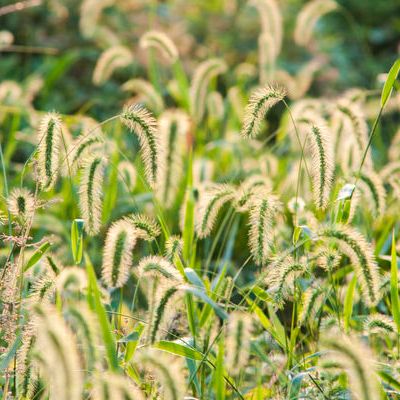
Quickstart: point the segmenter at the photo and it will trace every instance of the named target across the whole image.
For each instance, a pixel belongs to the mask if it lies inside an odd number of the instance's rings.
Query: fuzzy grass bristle
[[[122,219],[113,223],[107,232],[103,253],[102,276],[103,281],[109,288],[118,288],[123,286],[127,282],[132,264],[132,251],[135,246],[137,237],[137,233],[134,227],[129,221]]]
[[[348,226],[339,226],[325,227],[321,232],[321,236],[329,239],[336,243],[340,251],[344,254],[349,257],[350,261],[356,272],[362,289],[364,302],[369,306],[375,306],[380,299],[379,286],[380,277],[371,245],[367,243],[363,235],[358,232],[354,229]]]
[[[95,235],[101,230],[103,204],[102,205],[103,197],[103,184],[106,161],[103,157],[95,157],[88,161],[83,168],[79,191],[79,204],[86,232],[90,235]]]
[[[7,206],[10,213],[14,216],[23,220],[28,220],[33,217],[35,210],[35,200],[34,196],[28,189],[24,188],[16,188],[11,191],[7,200]]]
[[[158,223],[152,218],[143,214],[130,214],[125,220],[132,225],[138,237],[144,240],[149,241],[155,240],[161,233],[161,229]]]
[[[126,67],[133,62],[133,54],[128,48],[124,46],[118,45],[109,48],[102,53],[99,58],[97,62],[94,70],[92,79],[94,84],[98,86],[103,85],[111,76],[115,70]]]
[[[311,173],[314,201],[317,209],[325,209],[328,204],[331,189],[333,181],[334,168],[333,149],[333,145],[329,132],[320,127],[313,125],[310,130],[309,139],[308,144],[310,148],[310,155],[312,160]]]
[[[286,93],[282,88],[270,86],[266,86],[266,87],[255,90],[251,95],[247,106],[244,113],[245,116],[243,126],[241,130],[241,135],[245,138],[255,138],[260,132],[261,124],[268,111],[275,105],[284,99]]]
[[[231,185],[219,184],[215,184],[200,190],[200,199],[197,207],[196,216],[196,231],[200,239],[201,238],[205,238],[210,234],[212,230],[219,211],[226,203],[234,199],[236,193],[235,188]]]
[[[168,35],[160,31],[151,30],[145,33],[140,39],[139,43],[142,48],[147,49],[154,49],[160,52],[165,59],[171,64],[175,63],[178,60],[179,56],[178,50],[173,42]]]
[[[135,105],[127,106],[125,108],[120,116],[122,122],[129,130],[137,135],[140,143],[142,160],[145,167],[146,178],[151,186],[154,186],[156,181],[158,168],[161,168],[160,164],[160,154],[161,150],[159,144],[158,125],[156,119],[152,116],[150,112],[140,105]]]
[[[228,69],[224,61],[220,59],[211,59],[203,62],[197,67],[194,73],[190,89],[190,111],[193,118],[196,123],[200,123],[204,115],[206,106],[207,89],[210,81],[218,75],[223,73]]]
[[[62,140],[62,129],[61,120],[58,114],[54,112],[52,112],[45,115],[40,122],[40,125],[38,131],[38,138],[39,142],[38,147],[38,178],[40,186],[44,190],[50,190],[54,185],[57,179],[58,175],[60,156],[60,151]]]
[[[271,255],[272,239],[272,228],[275,216],[280,207],[280,203],[276,197],[272,194],[268,195],[263,194],[253,200],[250,208],[249,225],[249,245],[251,253],[256,264],[261,265],[266,262]]]

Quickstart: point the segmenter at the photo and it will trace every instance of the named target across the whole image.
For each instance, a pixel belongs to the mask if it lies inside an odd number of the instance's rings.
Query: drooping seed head
[[[378,382],[375,370],[375,363],[369,348],[362,343],[358,338],[342,334],[335,330],[323,336],[321,340],[322,345],[322,349],[327,351],[325,359],[335,363],[337,367],[341,368],[349,376],[350,390],[355,398],[366,400],[380,399],[380,386]]]
[[[97,61],[93,74],[93,83],[98,86],[103,85],[111,76],[115,70],[126,67],[133,62],[133,57],[132,53],[128,48],[124,46],[118,45],[109,48],[102,53]]]
[[[120,116],[122,122],[131,132],[135,133],[138,137],[141,149],[141,155],[145,168],[146,177],[150,185],[154,186],[156,182],[158,168],[160,168],[160,157],[161,149],[159,143],[159,137],[157,123],[155,119],[146,109],[139,105],[132,105],[125,108]]]
[[[295,28],[294,33],[294,39],[297,44],[301,46],[307,46],[311,41],[314,28],[318,20],[324,15],[338,8],[338,4],[333,0],[314,0],[305,4],[297,16]]]
[[[294,280],[306,272],[306,265],[300,262],[295,261],[290,255],[279,262],[275,264],[273,268],[267,275],[266,282],[274,296],[274,300],[278,306],[282,306],[289,293],[293,290]]]
[[[190,91],[190,111],[193,118],[196,123],[199,123],[202,119],[204,115],[206,104],[207,89],[210,81],[218,75],[223,73],[226,71],[227,67],[224,61],[219,59],[210,59],[201,63],[196,69],[193,76]]]
[[[91,393],[91,399],[96,400],[109,400],[113,399],[120,400],[145,400],[145,396],[138,386],[130,379],[126,376],[120,375],[119,374],[107,371],[101,371],[96,374],[93,385],[93,390]]]
[[[156,381],[161,383],[157,391],[160,398],[167,400],[180,400],[184,398],[186,390],[185,387],[186,386],[182,370],[183,366],[180,358],[173,357],[171,354],[165,353],[146,347],[137,352],[137,365],[146,370],[156,377]]]
[[[210,234],[212,230],[219,211],[226,203],[234,199],[236,192],[235,188],[231,185],[225,184],[215,184],[210,186],[209,186],[200,191],[200,199],[197,206],[196,215],[196,231],[200,239],[201,238],[205,238]]]
[[[368,316],[364,324],[364,329],[370,334],[375,334],[386,335],[391,334],[397,332],[396,325],[392,319],[386,315],[377,313]]]
[[[338,226],[327,227],[321,230],[320,236],[330,239],[338,245],[338,249],[344,254],[349,257],[350,261],[356,272],[362,289],[363,299],[366,305],[373,306],[377,304],[380,299],[379,286],[380,277],[374,255],[372,245],[366,241],[362,234],[348,226],[336,225]]]
[[[178,51],[175,45],[171,39],[164,33],[159,31],[152,30],[145,33],[140,39],[139,43],[141,47],[145,49],[149,48],[153,48],[161,53],[164,58],[171,64],[175,63],[178,59],[179,55]]]
[[[124,83],[121,88],[126,92],[130,92],[137,93],[140,97],[140,102],[142,102],[151,110],[157,115],[161,113],[164,108],[164,103],[163,99],[151,83],[143,79],[135,78],[137,79],[132,79]]]
[[[159,224],[152,218],[146,215],[142,214],[132,214],[126,217],[126,221],[131,224],[136,232],[137,237],[147,241],[155,240],[156,237],[160,235],[161,230]]]
[[[252,94],[246,107],[244,114],[244,121],[241,133],[244,138],[253,138],[259,135],[261,124],[266,114],[274,105],[283,100],[286,95],[285,91],[281,88],[269,86],[257,89]]]

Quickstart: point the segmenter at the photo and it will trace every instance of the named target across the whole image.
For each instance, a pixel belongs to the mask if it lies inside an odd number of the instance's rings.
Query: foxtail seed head
[[[60,117],[57,113],[52,112],[47,114],[41,121],[38,133],[39,140],[38,151],[38,177],[40,185],[43,190],[50,190],[54,185],[58,175],[61,140],[62,140],[62,129]]]

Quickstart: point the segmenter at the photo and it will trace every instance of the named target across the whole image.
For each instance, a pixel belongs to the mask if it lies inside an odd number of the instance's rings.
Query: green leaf
[[[251,299],[247,298],[246,300],[251,307],[251,311],[255,313],[259,319],[260,322],[264,329],[269,332],[281,347],[285,350],[285,344],[286,340],[285,336],[282,337],[281,326],[280,322],[278,319],[279,324],[275,326],[258,305]],[[277,332],[276,327],[279,329],[279,333]],[[284,331],[283,334],[284,335]]]
[[[308,374],[306,372],[302,372],[298,374],[290,381],[289,395],[287,399],[294,400],[298,399],[298,396],[301,388],[301,384],[303,379]]]
[[[122,343],[127,343],[126,345],[125,356],[124,358],[125,362],[129,362],[132,358],[133,357],[135,352],[141,336],[144,330],[144,324],[140,322],[138,322],[134,330],[128,335],[122,338],[117,342]]]
[[[183,257],[186,262],[190,262],[192,251],[194,235],[194,216],[195,200],[192,185],[192,151],[190,151],[189,156],[187,169],[186,174],[187,172],[186,192],[187,194],[185,208],[185,213],[183,233]]]
[[[181,101],[183,108],[187,111],[189,111],[189,86],[187,77],[180,60],[178,59],[172,66],[173,73],[179,88],[179,92],[181,95],[181,99],[178,99]]]
[[[344,304],[344,325],[346,333],[349,329],[351,316],[352,316],[353,305],[354,293],[357,281],[357,278],[355,274],[349,284],[346,294]]]
[[[97,315],[105,347],[109,366],[111,370],[115,372],[119,369],[115,340],[107,316],[106,310],[101,302],[100,293],[97,283],[97,281],[93,266],[87,254],[85,254],[85,258],[88,281],[88,301],[89,305]]]
[[[83,231],[84,223],[83,219],[76,219],[72,222],[71,229],[71,247],[74,260],[74,262],[77,266],[81,262],[83,254]]]
[[[300,237],[302,230],[301,226],[296,226],[293,233],[293,237],[292,240],[294,245],[296,245]]]
[[[158,349],[164,351],[183,357],[195,360],[200,361],[204,359],[204,355],[199,351],[193,348],[189,347],[181,341],[167,341],[163,340],[156,343],[152,346]]]
[[[214,311],[220,318],[224,320],[228,318],[228,316],[226,312],[211,299],[208,297],[206,293],[199,289],[191,286],[186,285],[182,285],[184,286],[180,287],[188,293],[192,294],[211,306],[214,310]]]
[[[184,269],[185,275],[186,277],[191,284],[201,289],[205,290],[205,287],[203,282],[196,272],[191,268],[186,268]]]
[[[24,272],[25,272],[37,263],[47,251],[50,247],[52,245],[48,242],[46,242],[40,246],[34,253],[28,261],[24,268]]]
[[[1,358],[0,359],[0,372],[2,372],[6,370],[16,354],[18,349],[22,343],[21,341],[21,337],[17,336],[14,342],[10,348],[9,349],[7,353],[3,354]]]
[[[261,287],[257,286],[255,286],[252,290],[252,291],[257,297],[259,299],[266,302],[271,302],[272,300],[271,296],[263,289]]]
[[[394,85],[400,70],[400,59],[397,59],[391,68],[389,72],[383,88],[382,90],[381,97],[381,108],[383,108],[388,100],[391,94]]]
[[[400,302],[398,290],[398,270],[396,250],[396,243],[394,229],[392,235],[391,258],[391,271],[390,286],[391,300],[392,312],[393,318],[396,324],[398,332],[400,332]]]
[[[225,400],[225,396],[226,390],[225,392],[224,371],[224,355],[225,351],[224,341],[224,337],[222,336],[219,341],[218,346],[218,352],[216,362],[216,366],[214,376],[214,381],[216,397],[216,400]]]
[[[384,371],[378,371],[378,375],[381,377],[384,382],[392,387],[397,390],[400,390],[400,382],[388,373]]]

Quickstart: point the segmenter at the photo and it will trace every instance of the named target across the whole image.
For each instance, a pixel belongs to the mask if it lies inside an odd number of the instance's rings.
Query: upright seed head
[[[186,142],[186,136],[190,128],[189,118],[187,114],[179,110],[168,110],[162,114],[159,120],[159,124],[160,146],[163,150],[161,157],[161,168],[158,169],[158,173],[156,193],[160,201],[166,208],[170,208],[174,203],[184,171],[183,162],[187,147]]]
[[[257,265],[263,265],[271,255],[272,237],[272,227],[275,216],[280,207],[280,203],[275,195],[263,194],[254,198],[250,207],[249,226],[249,243],[250,251]]]
[[[90,235],[94,235],[98,233],[101,227],[102,211],[103,185],[104,173],[106,162],[104,158],[96,156],[89,160],[83,168],[79,191],[79,203],[86,232]]]
[[[35,345],[36,353],[40,356],[41,364],[41,368],[49,384],[50,398],[56,398],[62,400],[81,400],[83,385],[82,369],[80,363],[79,356],[75,339],[72,333],[67,327],[64,321],[53,306],[48,306],[44,307],[37,305],[34,308],[34,316],[37,327],[37,337]]]
[[[132,224],[123,218],[112,224],[107,233],[103,254],[102,278],[107,287],[114,288],[122,287],[126,282],[129,276],[130,269],[132,265],[132,251],[136,243],[137,234]]]
[[[54,185],[57,179],[59,166],[60,148],[62,137],[62,127],[60,118],[57,113],[52,112],[49,113],[41,120],[38,132],[39,141],[38,150],[38,178],[40,186],[44,190],[50,190]]]
[[[226,328],[226,341],[225,346],[227,350],[226,353],[226,366],[230,374],[236,375],[240,373],[242,369],[247,365],[249,359],[250,353],[252,323],[252,319],[250,315],[241,311],[234,311],[229,315],[229,319]]]
[[[310,149],[310,153],[312,161],[311,175],[314,200],[317,209],[326,209],[329,199],[330,191],[332,186],[334,169],[333,150],[331,139],[327,131],[320,127],[314,125],[311,127],[308,144]]]
[[[14,216],[23,220],[24,221],[28,220],[33,217],[35,210],[35,200],[33,195],[28,189],[24,188],[16,188],[11,191],[7,200],[7,204],[9,212]]]

